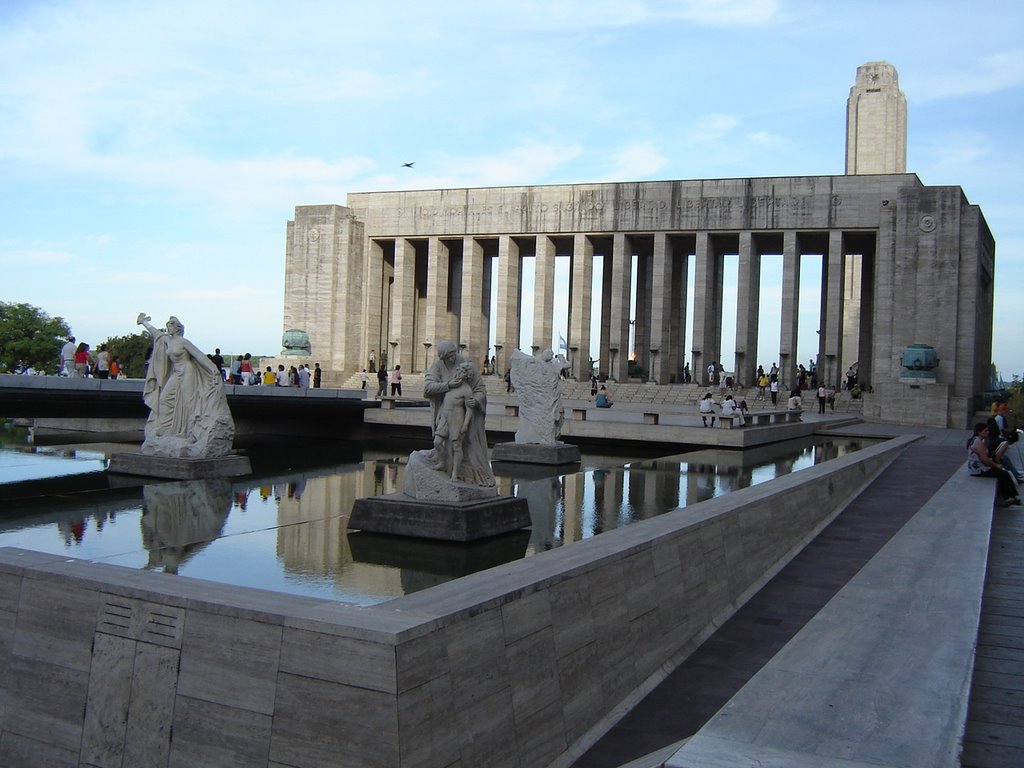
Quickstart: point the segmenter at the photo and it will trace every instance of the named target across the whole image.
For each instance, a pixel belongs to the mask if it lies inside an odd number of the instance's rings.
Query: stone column
[[[800,255],[798,249],[797,232],[787,229],[784,233],[783,248],[783,278],[781,312],[780,358],[779,363],[781,381],[788,389],[794,386],[796,378],[799,302],[800,268]]]
[[[508,362],[513,350],[520,348],[520,304],[521,262],[518,244],[510,235],[503,235],[499,237],[498,252],[498,289],[495,345],[502,348],[496,351],[498,374],[502,376],[509,367]]]
[[[466,354],[475,365],[481,366],[485,355],[488,355],[488,319],[485,310],[486,300],[483,294],[485,261],[483,246],[473,237],[464,237],[463,242],[462,273],[462,295],[459,340],[467,345]]]
[[[410,371],[414,362],[416,351],[414,347],[416,299],[415,285],[416,265],[416,252],[412,243],[406,238],[397,238],[395,242],[395,280],[392,293],[392,308],[391,337],[388,341],[387,358],[388,371],[393,369],[396,364],[402,364]]]
[[[449,318],[447,305],[449,274],[451,263],[451,255],[448,246],[437,237],[431,237],[428,241],[428,250],[429,268],[427,272],[427,286],[425,328],[423,341],[436,345],[440,340],[449,339],[457,342]],[[410,372],[416,367],[410,366]]]
[[[737,297],[735,370],[737,379],[745,386],[753,385],[757,366],[757,348],[759,317],[760,253],[754,251],[752,233],[744,230],[739,236],[738,282]]]
[[[553,331],[553,314],[555,279],[555,264],[556,248],[551,238],[546,235],[536,236],[535,264],[534,315],[532,346],[535,352],[552,347]]]
[[[844,260],[844,239],[841,231],[833,230],[829,232],[828,252],[825,257],[822,273],[822,291],[821,332],[819,341],[818,380],[831,384],[838,384],[840,375],[846,371],[839,371],[842,359],[843,326],[846,270]]]
[[[722,297],[723,291],[722,259],[714,247],[714,243],[707,232],[698,232],[696,236],[696,260],[694,293],[693,376],[695,381],[710,385],[706,367],[713,362],[720,362]]]
[[[378,241],[373,240],[369,241],[369,252],[367,270],[368,275],[365,293],[364,310],[367,320],[361,360],[356,370],[369,369],[369,354],[372,349],[378,362],[381,349],[387,342],[387,329],[382,325],[387,313],[392,267],[385,268],[384,249]],[[348,291],[356,293],[350,285]]]
[[[649,315],[651,308],[651,296],[656,290],[653,283],[652,242],[645,238],[632,240],[632,250],[636,260],[636,291],[632,333],[633,341],[629,353],[634,356],[640,368],[650,370],[651,358],[650,348],[651,344],[651,333]]]
[[[609,347],[610,353],[614,358],[609,367],[609,378],[619,381],[625,381],[628,376],[628,358],[630,307],[630,293],[632,268],[632,255],[626,235],[615,232],[613,239],[610,296],[611,297]]]
[[[654,237],[652,265],[651,328],[650,341],[651,367],[651,379],[655,382],[663,384],[668,383],[674,370],[674,357],[671,352],[673,341],[673,302],[675,278],[673,253],[666,234],[657,232]]]
[[[574,235],[569,312],[569,336],[568,341],[573,358],[573,367],[571,373],[581,381],[590,377],[590,355],[593,290],[593,245],[589,237],[583,233]]]

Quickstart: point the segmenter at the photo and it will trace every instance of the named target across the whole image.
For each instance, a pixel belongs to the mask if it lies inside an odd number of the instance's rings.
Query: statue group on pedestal
[[[490,465],[485,425],[487,397],[485,384],[476,366],[458,352],[454,342],[443,340],[437,344],[437,358],[424,373],[424,396],[431,401],[433,448],[412,453],[405,475],[405,494],[421,500],[452,500],[452,494],[462,499],[475,488],[490,496],[496,494],[496,484]]]

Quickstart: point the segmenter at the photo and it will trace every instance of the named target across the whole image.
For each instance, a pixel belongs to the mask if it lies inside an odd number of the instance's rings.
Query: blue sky
[[[270,354],[281,348],[285,226],[298,204],[344,203],[348,191],[631,180],[839,174],[844,170],[846,100],[858,66],[879,59],[895,64],[909,105],[908,166],[926,185],[961,185],[970,201],[981,206],[998,243],[994,361],[1005,376],[1024,372],[1024,325],[1019,304],[1024,284],[1024,205],[1020,191],[1024,102],[1024,4],[1016,2],[834,2],[823,0],[522,0],[473,4],[464,0],[388,3],[156,0],[2,0],[0,15],[0,300],[32,303],[69,321],[77,337],[92,342],[137,331],[136,314],[179,315],[190,338],[203,348]]]

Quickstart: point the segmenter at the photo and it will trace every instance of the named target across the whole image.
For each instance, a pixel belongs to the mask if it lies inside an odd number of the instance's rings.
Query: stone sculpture
[[[551,349],[545,349],[538,358],[516,350],[512,353],[511,364],[512,382],[519,397],[520,423],[515,436],[515,443],[532,444],[553,444],[558,442],[564,418],[564,411],[561,399],[561,373],[569,366],[563,356],[555,357]]]
[[[487,399],[486,388],[477,368],[457,352],[454,342],[445,339],[437,344],[437,358],[424,374],[424,394],[431,402],[433,418],[433,449],[413,452],[404,475],[404,493],[419,500],[464,500],[496,495],[495,480],[489,462],[485,425]]]
[[[563,371],[570,366],[563,356],[555,356],[551,349],[545,349],[539,358],[515,350],[510,359],[511,379],[519,401],[517,429],[514,442],[500,443],[494,446],[492,458],[496,462],[504,462],[553,465],[580,462],[579,446],[564,443],[559,439],[565,418],[561,397],[561,380]]]
[[[307,331],[299,329],[289,329],[283,332],[282,341],[283,348],[280,354],[283,356],[310,356],[312,353],[310,341]]]
[[[176,317],[169,317],[165,329],[158,329],[150,324],[151,317],[141,312],[136,322],[144,327],[153,339],[153,347],[144,385],[143,398],[150,411],[144,433],[143,454],[175,458],[215,458],[227,456],[231,452],[235,426],[226,399],[221,373],[205,354],[183,336],[184,327]]]

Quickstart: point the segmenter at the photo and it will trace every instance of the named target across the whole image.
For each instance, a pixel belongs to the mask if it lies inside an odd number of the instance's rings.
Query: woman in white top
[[[709,392],[699,401],[699,410],[705,427],[708,427],[708,417],[710,414],[710,426],[714,426],[715,423],[714,408],[716,404],[712,398],[712,394]]]

